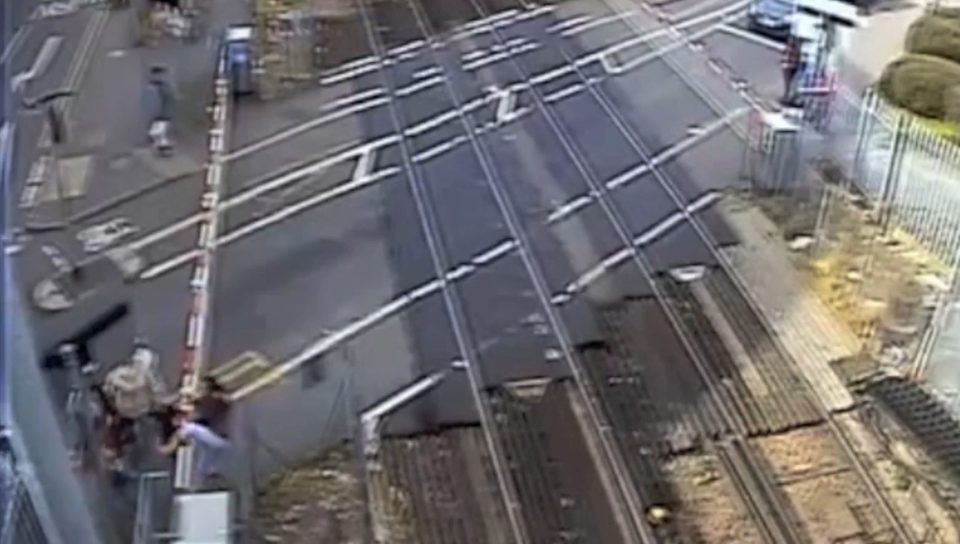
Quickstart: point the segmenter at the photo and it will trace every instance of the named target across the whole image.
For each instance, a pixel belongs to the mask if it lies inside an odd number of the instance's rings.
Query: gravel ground
[[[719,464],[714,458],[704,455],[687,455],[674,458],[665,464],[664,471],[675,483],[677,495],[682,505],[674,514],[680,523],[678,525],[696,532],[694,535],[685,535],[684,542],[696,542],[749,544],[764,542],[755,524],[728,481],[723,477]]]
[[[355,463],[350,451],[343,448],[330,451],[313,460],[283,472],[265,485],[259,497],[255,529],[260,543],[305,544],[358,544],[364,541],[364,529],[365,517],[362,495],[362,483],[355,477]]]
[[[813,427],[755,440],[759,450],[773,467],[774,473],[780,480],[783,489],[809,534],[818,542],[838,542],[884,533],[886,526],[881,512],[863,486],[856,473],[851,470],[838,445],[825,427]]]

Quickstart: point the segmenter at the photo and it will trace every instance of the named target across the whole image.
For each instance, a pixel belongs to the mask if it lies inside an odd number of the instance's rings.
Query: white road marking
[[[592,203],[594,199],[587,195],[581,195],[556,208],[555,210],[548,215],[547,223],[550,224],[554,223],[566,217],[575,213],[580,209]]]
[[[549,33],[554,33],[562,31],[568,28],[576,26],[593,20],[593,17],[589,15],[583,15],[560,21],[547,27],[546,30]]]
[[[418,79],[426,78],[431,76],[440,75],[442,74],[442,69],[436,65],[431,67],[425,68],[417,71],[413,73],[413,78]]]
[[[30,208],[35,205],[41,189],[47,177],[47,173],[52,163],[51,157],[44,155],[34,160],[32,164],[23,190],[21,194],[20,205],[21,208]]]
[[[526,52],[538,49],[542,46],[540,44],[531,42],[517,47],[513,47],[501,52],[486,56],[463,65],[463,71],[473,71],[478,69]]]
[[[358,113],[389,104],[389,98],[383,97],[353,105],[345,109],[332,112],[328,114],[282,131],[228,153],[224,157],[224,161],[235,160],[268,147],[275,145],[285,140],[329,123]]]
[[[570,37],[575,35],[597,27],[618,22],[633,16],[638,12],[630,10],[625,12],[607,16],[564,29],[559,33],[565,37]]]
[[[321,107],[321,111],[329,111],[340,107],[349,105],[370,98],[379,97],[386,94],[386,89],[379,87],[378,87],[352,94],[332,101]]]
[[[14,55],[25,38],[26,35],[31,27],[27,26],[24,26],[17,29],[17,30],[8,42],[2,53],[0,56],[0,64],[6,64],[10,57]]]
[[[481,266],[488,264],[494,260],[518,247],[516,241],[511,239],[503,242],[476,256],[471,261],[473,264]]]
[[[262,218],[246,224],[219,237],[216,243],[217,246],[227,245],[241,238],[293,216],[312,207],[317,206],[376,183],[383,179],[388,178],[399,173],[400,169],[396,167],[389,167],[369,175],[354,179],[349,182],[338,185],[331,189],[297,202]]]
[[[10,83],[10,91],[16,94],[28,83],[41,77],[46,71],[62,45],[64,38],[58,35],[53,35],[46,38],[28,70],[18,73],[11,78]]]
[[[417,163],[424,162],[451,150],[462,144],[467,142],[468,138],[464,135],[458,135],[458,136],[429,148],[413,155],[412,160]]]
[[[556,102],[582,91],[586,88],[584,84],[580,83],[575,83],[571,85],[554,92],[544,97],[544,101],[548,103]]]
[[[496,118],[496,122],[499,124],[507,123],[513,119],[513,113],[516,103],[516,94],[512,92],[510,88],[502,89],[495,85],[491,85],[487,91],[497,99]]]
[[[694,135],[687,136],[651,158],[649,162],[644,162],[621,173],[606,181],[603,186],[609,191],[616,190],[648,173],[652,167],[656,167],[673,158],[680,155],[696,145],[702,142],[737,118],[748,113],[749,108],[738,108],[704,126],[700,132]],[[598,195],[592,191],[586,194],[580,195],[557,207],[548,215],[547,224],[553,224],[570,216],[596,201]]]
[[[522,21],[538,17],[545,14],[555,11],[556,7],[552,5],[542,5],[530,10],[524,12],[518,15],[515,19],[517,21]]]
[[[41,247],[42,252],[50,261],[59,274],[64,275],[68,274],[73,270],[73,266],[60,249],[53,245],[46,244]]]
[[[348,61],[335,67],[323,71],[321,75],[328,76],[332,76],[364,66],[371,64],[375,64],[379,62],[379,57],[375,56],[366,56],[354,60]]]
[[[687,35],[680,39],[673,41],[654,50],[643,54],[626,62],[615,65],[611,60],[609,51],[604,51],[597,54],[583,57],[578,62],[590,62],[594,60],[599,60],[605,71],[611,75],[619,75],[635,69],[641,65],[661,57],[667,53],[685,46],[689,41],[693,41],[715,32],[721,27],[723,23],[716,23],[698,31]]]
[[[781,52],[785,49],[785,45],[781,43],[752,32],[745,30],[729,24],[725,24],[720,27],[721,32],[722,31],[769,48]]]
[[[415,40],[405,44],[395,47],[387,51],[388,55],[400,55],[404,53],[410,52],[423,47],[427,43],[423,40]]]
[[[487,55],[488,53],[486,49],[477,49],[466,52],[461,57],[462,62],[465,63]]]
[[[135,225],[127,217],[119,217],[109,221],[86,228],[78,232],[76,236],[83,246],[86,253],[97,253],[112,245],[121,239],[129,236],[139,231],[139,228]]]
[[[325,76],[320,78],[320,85],[331,85],[354,78],[358,76],[379,70],[380,66],[380,63],[368,64],[365,63],[355,68],[331,75]]]
[[[297,369],[305,363],[333,350],[341,344],[369,329],[386,319],[406,309],[424,297],[440,292],[447,281],[459,281],[480,270],[478,266],[460,265],[444,274],[444,278],[436,278],[394,298],[365,315],[334,331],[325,330],[319,339],[306,346],[298,353],[286,361],[271,368],[268,372],[234,392],[232,396],[233,401],[239,400],[260,389],[276,382]],[[518,246],[514,240],[507,240],[482,253],[490,257],[484,261],[487,265],[497,258],[503,257]],[[475,257],[471,262],[478,263]]]
[[[442,84],[446,79],[442,76],[435,76],[411,84],[396,90],[394,94],[398,97],[406,97],[422,90]]]
[[[399,168],[391,167],[357,179],[338,185],[331,189],[297,202],[261,218],[245,224],[218,237],[214,244],[217,247],[225,246],[253,233],[273,225],[309,209],[376,183],[400,172]],[[173,270],[188,263],[202,254],[198,249],[187,251],[176,256],[156,264],[143,271],[139,277],[143,280],[150,280]]]
[[[376,148],[368,148],[360,155],[354,170],[351,179],[356,180],[367,177],[371,174],[375,164],[376,154]]]
[[[564,287],[561,292],[554,295],[551,300],[555,304],[562,304],[571,300],[573,295],[579,292],[630,258],[635,248],[640,249],[663,235],[685,219],[685,215],[696,213],[720,199],[722,195],[718,192],[708,192],[691,202],[685,207],[684,212],[676,211],[663,219],[633,239],[633,247],[624,247],[609,255],[580,275]]]

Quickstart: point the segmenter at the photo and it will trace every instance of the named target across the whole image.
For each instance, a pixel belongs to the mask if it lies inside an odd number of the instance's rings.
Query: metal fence
[[[132,544],[152,544],[166,541],[171,531],[170,525],[173,496],[172,482],[169,472],[160,471],[146,473],[139,476],[137,499],[137,507],[134,525]]]
[[[892,106],[871,89],[860,97],[841,89],[835,95],[821,139],[826,145],[821,154],[839,165],[846,174],[851,184],[878,212],[879,218],[887,229],[902,229],[953,272],[960,262],[960,148],[915,117]]]
[[[0,544],[47,544],[49,540],[36,510],[24,477],[12,451],[4,437],[3,444],[0,448]]]

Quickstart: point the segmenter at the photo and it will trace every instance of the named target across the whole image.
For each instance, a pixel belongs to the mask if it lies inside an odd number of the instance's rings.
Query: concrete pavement
[[[904,41],[909,25],[924,13],[926,3],[918,0],[883,0],[864,18],[865,24],[853,30],[846,50],[842,52],[841,79],[856,92],[861,92],[879,78],[886,65],[903,53]]]
[[[89,344],[91,354],[107,369],[129,355],[134,337],[144,335],[159,352],[167,384],[176,384],[189,298],[189,278],[179,273],[147,286],[126,283],[118,267],[106,256],[111,246],[136,232],[152,229],[197,211],[205,156],[206,110],[220,31],[243,15],[243,4],[224,1],[215,3],[210,37],[191,44],[167,43],[151,49],[132,46],[129,10],[110,12],[91,7],[64,16],[34,22],[9,57],[18,71],[29,65],[46,36],[63,36],[62,49],[44,73],[31,84],[31,93],[69,86],[79,91],[65,110],[71,139],[59,152],[72,196],[68,212],[76,220],[66,229],[31,231],[12,263],[20,288],[28,295],[47,278],[55,277],[70,299],[69,309],[51,315],[35,308],[29,317],[37,352],[42,356],[110,308],[129,303],[132,312]],[[37,175],[35,159],[46,150],[32,145],[45,130],[38,117],[20,113],[12,194],[19,205],[13,218],[18,226],[60,220],[51,176]],[[141,107],[146,71],[154,62],[172,66],[179,99],[175,121],[177,144],[175,156],[163,159],[155,156],[146,144],[146,120]],[[96,504],[107,541],[129,541],[136,486],[111,487],[104,474],[94,472],[84,476],[92,504]],[[88,260],[81,278],[65,282],[52,255],[63,256],[72,263]],[[56,404],[64,402],[67,384],[60,372],[46,371]],[[164,468],[165,462],[152,454],[153,440],[147,437],[139,469]],[[197,234],[188,232],[190,242],[182,235],[150,249],[159,252],[175,252],[168,244],[189,246]],[[116,197],[131,192],[129,199]]]

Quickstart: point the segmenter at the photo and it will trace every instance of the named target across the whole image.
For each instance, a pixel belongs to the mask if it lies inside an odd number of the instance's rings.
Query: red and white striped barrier
[[[218,63],[214,89],[211,127],[208,134],[208,155],[207,170],[200,205],[202,216],[198,224],[198,234],[195,248],[199,255],[194,261],[189,287],[191,296],[188,312],[184,347],[181,362],[180,388],[181,398],[192,399],[195,395],[200,376],[204,369],[208,325],[211,302],[210,297],[212,271],[219,221],[218,207],[222,185],[223,159],[226,149],[227,123],[230,94],[226,55],[221,53]],[[186,489],[192,486],[193,473],[191,448],[179,448],[177,458],[174,482],[175,488]]]

